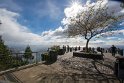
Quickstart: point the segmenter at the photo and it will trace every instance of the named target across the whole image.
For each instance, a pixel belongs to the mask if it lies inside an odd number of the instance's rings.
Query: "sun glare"
[[[81,4],[79,0],[74,0],[70,2],[70,7],[75,8],[79,7],[80,5],[81,7]]]
[[[77,0],[71,0],[69,3],[68,7],[67,8],[66,7],[64,11],[66,16],[67,17],[73,17],[77,16],[77,15],[82,9],[81,1]]]
[[[70,3],[68,8],[66,8],[65,12],[66,10],[66,16],[71,17],[75,16],[80,12],[82,8],[81,1],[77,0],[72,0]]]

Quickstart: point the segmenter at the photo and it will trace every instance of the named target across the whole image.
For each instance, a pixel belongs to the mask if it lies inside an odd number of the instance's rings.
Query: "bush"
[[[59,49],[57,53],[59,54],[57,55],[64,55],[65,51],[64,49]]]
[[[51,47],[51,50],[57,51],[58,52],[60,48],[60,46],[56,45],[55,45]]]
[[[48,53],[43,53],[45,54],[41,54],[42,58],[42,61],[46,61],[50,58],[49,57]]]
[[[49,54],[49,61],[56,61],[57,60],[57,56],[59,54],[55,51],[50,51]]]

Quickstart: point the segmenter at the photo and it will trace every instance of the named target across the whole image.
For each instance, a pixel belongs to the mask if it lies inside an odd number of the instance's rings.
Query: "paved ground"
[[[45,65],[43,64],[29,68],[14,72],[13,73],[16,77],[24,83],[119,83],[119,81],[112,75],[113,73],[113,69],[112,71],[113,65],[114,60],[115,62],[115,58],[110,55],[112,54],[108,53],[105,53],[105,60],[103,61],[94,62],[94,61],[90,59],[76,58],[72,58],[72,52],[68,53],[64,54],[66,55],[59,56],[57,62],[56,62],[53,64],[49,65]],[[108,75],[103,75],[98,73],[101,72],[102,72],[106,74],[110,74],[110,76]],[[98,68],[99,72],[95,69],[95,65]]]
[[[2,76],[0,76],[0,80],[4,80],[4,77]]]
[[[58,56],[58,59],[64,59],[71,58],[73,56],[73,52],[68,52],[70,53],[66,53],[63,55]]]

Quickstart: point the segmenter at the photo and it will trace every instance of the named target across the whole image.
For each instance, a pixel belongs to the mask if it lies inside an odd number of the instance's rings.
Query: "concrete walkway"
[[[58,61],[50,65],[45,65],[43,64],[35,66],[25,69],[13,72],[13,73],[21,82],[26,83],[119,83],[119,80],[117,78],[110,76],[106,76],[108,77],[98,74],[91,62],[93,61],[89,59],[77,58],[73,58],[73,53],[71,52],[67,53],[63,54],[65,55],[58,56]],[[106,63],[111,65],[115,60],[115,58],[109,53],[104,53],[105,57],[104,55],[105,60],[99,63],[95,64],[98,65],[100,69],[104,72],[106,72],[105,69],[108,71],[108,73],[111,73],[111,69],[108,68],[108,70],[106,67],[104,68],[100,63]]]

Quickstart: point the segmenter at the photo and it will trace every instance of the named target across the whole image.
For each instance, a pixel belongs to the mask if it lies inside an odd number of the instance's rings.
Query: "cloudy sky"
[[[73,15],[77,13],[79,7],[80,10],[80,6],[79,5],[75,5],[72,3],[77,2],[75,3],[79,2],[82,6],[87,4],[90,3],[95,3],[94,0],[70,0],[0,0],[0,20],[2,24],[0,26],[0,35],[2,35],[4,40],[7,45],[25,45],[29,44],[34,45],[52,45],[57,44],[64,45],[62,44],[76,45],[80,45],[84,46],[84,45],[86,41],[81,37],[71,38],[67,38],[63,33],[66,27],[64,27],[64,23],[66,22],[65,18]],[[111,44],[120,45],[124,45],[124,23],[123,21],[119,23],[118,26],[120,28],[116,34],[108,37],[103,37],[98,39],[94,38],[91,40],[90,44],[91,46],[102,45],[113,45]],[[124,13],[124,12],[123,8],[120,7],[121,3],[120,2],[112,1],[108,1],[110,8],[115,9],[118,11],[116,12],[120,12]],[[108,0],[103,0],[106,1]]]

